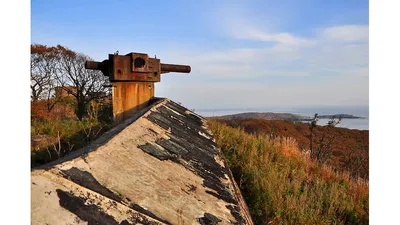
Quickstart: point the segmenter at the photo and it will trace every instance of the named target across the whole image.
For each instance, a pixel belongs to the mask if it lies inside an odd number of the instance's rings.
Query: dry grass
[[[61,120],[43,119],[35,119],[31,120],[31,136],[41,135],[46,137],[47,141],[36,146],[31,143],[31,165],[32,167],[47,163],[68,154],[73,151],[85,146],[109,129],[114,124],[102,122],[95,118],[84,118],[82,121],[70,119]]]
[[[271,139],[267,136],[253,135],[245,133],[242,129],[234,128],[215,121],[210,121],[209,125],[218,144],[224,153],[236,180],[240,187],[250,209],[255,224],[368,224],[368,182],[361,179],[354,181],[349,174],[336,172],[330,167],[309,160],[308,156],[300,152],[294,139],[288,138]]]
[[[76,150],[88,144],[113,126],[111,104],[107,102],[100,102],[92,101],[87,110],[86,116],[82,120],[78,120],[73,112],[73,110],[76,104],[74,98],[63,98],[59,105],[55,106],[51,112],[47,112],[45,108],[46,102],[42,101],[32,105],[31,126],[31,165],[32,167],[47,163],[68,154],[72,151]]]
[[[369,156],[368,152],[369,146],[369,130],[355,130],[336,127],[328,131],[326,126],[316,126],[313,144],[314,148],[319,145],[319,141],[324,132],[327,132],[328,137],[336,137],[332,144],[330,160],[324,162],[339,171],[350,171],[353,177],[361,177],[368,180],[369,170]],[[218,120],[232,127],[242,127],[246,132],[254,134],[267,135],[271,137],[290,137],[296,139],[301,150],[310,149],[308,136],[309,134],[309,125],[305,123],[277,120],[251,119],[245,119],[243,120]]]

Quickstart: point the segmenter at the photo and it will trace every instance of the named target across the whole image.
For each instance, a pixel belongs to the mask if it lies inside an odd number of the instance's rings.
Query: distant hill
[[[225,120],[236,119],[255,119],[276,120],[280,120],[301,121],[311,121],[312,119],[311,117],[290,113],[283,113],[263,112],[249,112],[245,113],[242,113],[227,115],[211,117],[208,118],[215,119],[221,119]],[[365,119],[365,117],[360,117],[348,114],[334,114],[332,115],[319,115],[318,118],[321,119],[330,119],[334,118],[351,119]]]
[[[247,113],[243,113],[228,115],[214,117],[210,117],[210,118],[217,119],[222,119],[226,120],[233,119],[256,119],[275,120],[284,120],[297,121],[301,121],[309,119],[312,119],[309,117],[296,114],[288,113],[278,113],[266,112],[262,113],[258,112],[249,112]]]
[[[335,114],[333,115],[319,115],[318,118],[329,119],[335,118],[352,119],[365,119],[365,117],[360,117],[352,115],[346,114]]]

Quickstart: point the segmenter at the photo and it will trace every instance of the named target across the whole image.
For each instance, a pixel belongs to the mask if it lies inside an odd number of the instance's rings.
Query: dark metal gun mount
[[[109,55],[108,59],[101,62],[89,61],[85,61],[85,69],[100,70],[106,76],[108,76],[112,84],[112,98],[114,121],[119,122],[131,116],[137,111],[147,106],[154,95],[154,82],[160,82],[160,75],[164,73],[173,72],[190,73],[192,67],[185,65],[166,64],[160,63],[160,59],[147,57],[149,55],[142,53],[135,53],[133,52],[126,55],[110,54]]]
[[[133,52],[126,55],[121,55],[109,54],[109,59],[101,62],[90,61],[86,61],[85,66],[86,69],[101,70],[104,75],[109,77],[110,82],[138,81],[143,82],[160,82],[160,74],[172,72],[190,73],[191,67],[187,65],[182,65],[168,64],[160,63],[160,59],[147,57],[149,55],[142,53],[135,53]]]

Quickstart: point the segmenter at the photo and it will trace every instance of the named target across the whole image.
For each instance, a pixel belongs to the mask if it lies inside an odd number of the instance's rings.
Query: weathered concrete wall
[[[252,224],[247,208],[220,151],[207,127],[204,119],[172,101],[164,99],[139,112],[136,117],[115,128],[86,148],[77,151],[62,159],[32,171],[31,176],[31,214],[32,224]]]

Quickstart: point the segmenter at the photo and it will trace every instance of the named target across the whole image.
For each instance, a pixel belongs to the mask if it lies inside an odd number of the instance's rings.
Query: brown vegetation
[[[332,153],[325,163],[340,171],[345,170],[350,171],[353,177],[360,177],[368,179],[369,169],[369,130],[359,130],[335,127],[331,128],[324,126],[316,126],[314,133],[313,144],[314,148],[318,147],[321,143],[320,140],[324,133],[330,137],[335,137],[331,145],[332,149]],[[234,127],[242,127],[247,133],[266,135],[272,138],[279,138],[290,137],[295,139],[298,143],[298,147],[303,151],[307,152],[310,148],[309,135],[310,134],[309,125],[305,123],[288,121],[276,120],[250,119],[245,119],[243,120],[222,120],[220,121]]]
[[[260,134],[249,134],[241,128],[233,128],[215,120],[211,120],[209,124],[217,143],[223,152],[235,178],[248,205],[255,224],[368,224],[369,202],[368,181],[360,178],[353,179],[348,172],[338,172],[331,167],[317,161],[311,160],[309,156],[300,150],[296,141],[292,138]]]

